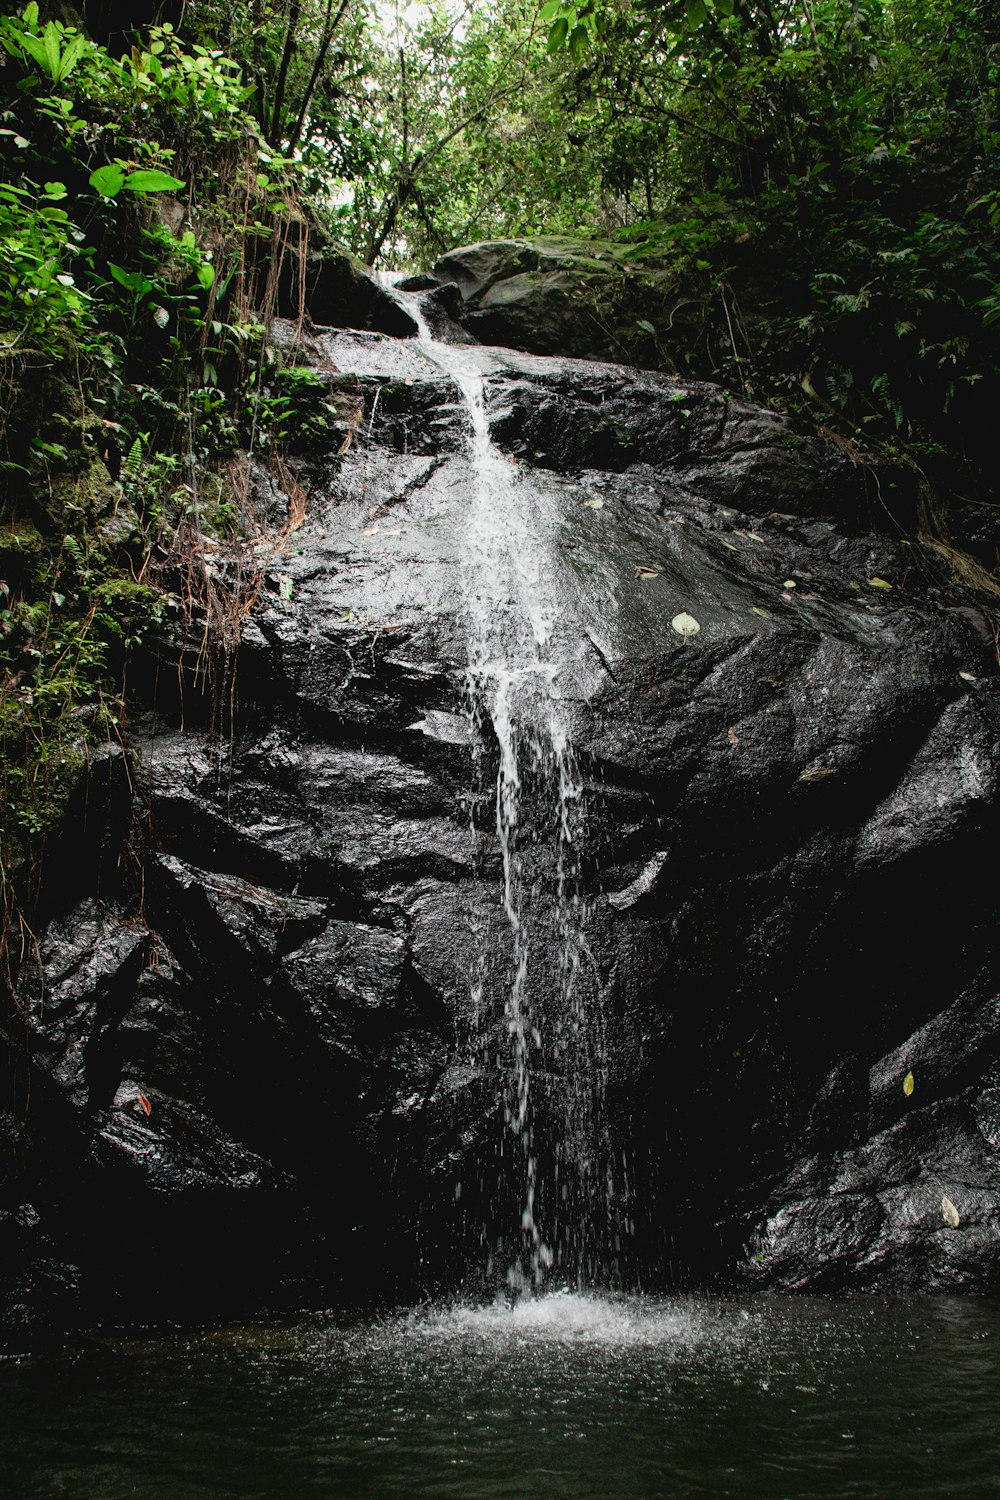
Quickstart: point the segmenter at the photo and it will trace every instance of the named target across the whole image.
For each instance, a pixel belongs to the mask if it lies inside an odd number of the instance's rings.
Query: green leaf
[[[125,174],[122,168],[114,164],[111,164],[100,168],[90,174],[89,181],[91,186],[102,196],[109,199],[114,197],[121,189],[125,181]]]
[[[912,1096],[915,1086],[914,1074],[912,1070],[907,1072],[903,1080],[902,1087],[903,1092],[906,1097]]]
[[[72,72],[80,58],[86,46],[86,39],[80,32],[72,36],[61,56],[58,66],[56,82],[61,82]]]
[[[571,31],[569,37],[569,49],[574,59],[580,61],[587,51],[589,40],[589,33],[586,25],[578,24]]]
[[[64,184],[60,182],[46,182],[44,185],[45,194],[47,198],[57,201],[67,196],[67,190]]]
[[[41,68],[46,69],[46,53],[43,39],[23,33],[20,38],[21,45]]]
[[[45,67],[50,78],[54,81],[58,81],[61,49],[60,42],[60,35],[55,22],[50,21],[46,26],[43,35],[43,41],[45,56]]]
[[[686,19],[689,28],[693,30],[700,26],[706,19],[708,14],[705,0],[687,0],[686,9]]]
[[[108,266],[112,278],[138,298],[143,296],[152,289],[152,284],[141,272],[129,272],[109,261]]]
[[[547,51],[551,54],[561,50],[565,44],[569,28],[566,16],[559,16],[550,28],[547,41]]]
[[[893,586],[888,582],[880,577],[876,576],[869,579],[868,582],[871,587],[884,590],[891,590]]]
[[[167,191],[176,191],[186,187],[184,182],[164,172],[154,169],[141,169],[130,172],[124,183],[126,190],[139,193]]]
[[[638,329],[652,336],[655,336],[655,329],[652,323],[645,319],[639,319],[636,325]]]
[[[199,282],[206,291],[210,291],[214,283],[215,275],[214,268],[211,264],[206,262],[198,266],[196,270],[196,275]]]

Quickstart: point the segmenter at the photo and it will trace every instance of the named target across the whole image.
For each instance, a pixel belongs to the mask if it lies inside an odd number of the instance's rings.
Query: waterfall
[[[571,740],[572,688],[580,670],[584,626],[563,615],[560,595],[561,559],[545,494],[490,439],[485,378],[493,355],[479,346],[447,344],[436,339],[412,298],[404,305],[418,323],[418,348],[456,385],[467,420],[470,491],[462,549],[468,652],[465,700],[481,740],[495,740],[494,830],[501,864],[503,938],[499,963],[486,934],[472,978],[481,1061],[497,1068],[502,1079],[504,1130],[492,1212],[483,1234],[513,1293],[537,1289],[551,1279],[579,1284],[608,1275],[615,1250],[614,1191],[604,1113],[607,1061],[602,989],[587,944],[588,908],[581,889],[579,837],[585,815],[582,774]],[[478,771],[483,776],[485,753],[480,751]]]

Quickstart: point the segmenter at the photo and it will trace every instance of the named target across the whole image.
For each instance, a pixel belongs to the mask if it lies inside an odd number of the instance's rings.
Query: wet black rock
[[[488,411],[514,483],[531,487],[541,553],[559,585],[564,703],[585,782],[581,866],[589,951],[605,997],[609,1131],[631,1165],[622,1271],[650,1286],[704,1281],[798,1288],[994,1288],[999,1284],[1000,1039],[994,882],[1000,706],[992,625],[935,554],[842,523],[864,518],[865,498],[842,455],[714,389],[612,367],[497,352],[484,356]],[[3,1295],[14,1339],[60,1320],[193,1314],[431,1293],[481,1266],[510,1045],[491,970],[509,955],[495,824],[496,735],[467,711],[468,505],[467,419],[454,381],[416,345],[364,333],[319,335],[323,359],[354,378],[363,412],[342,455],[289,457],[309,507],[293,543],[272,559],[235,668],[209,692],[173,646],[133,676],[128,759],[104,766],[54,851],[3,1042],[16,1083],[3,1124],[10,1206],[3,1209]]]
[[[308,251],[303,265],[296,254],[288,255],[282,263],[277,295],[277,311],[279,316],[297,320],[304,311],[314,324],[376,331],[398,337],[410,337],[417,331],[414,322],[382,286],[371,272],[343,247],[330,242],[317,249]]]

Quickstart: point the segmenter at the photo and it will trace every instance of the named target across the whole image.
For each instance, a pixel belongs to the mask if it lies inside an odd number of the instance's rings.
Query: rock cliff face
[[[859,474],[833,447],[798,437],[781,418],[704,387],[619,367],[494,351],[484,358],[492,435],[536,497],[579,656],[568,704],[584,786],[580,870],[589,909],[587,944],[606,1001],[608,1131],[628,1160],[630,1232],[618,1256],[623,1276],[657,1288],[703,1282],[801,1288],[995,1288],[1000,1282],[1000,1024],[995,893],[988,872],[996,840],[1000,721],[993,631],[975,598],[960,596],[934,556],[867,530],[869,500]],[[7,1029],[14,1081],[0,1292],[13,1329],[76,1318],[203,1315],[265,1305],[407,1296],[454,1286],[483,1271],[502,1092],[489,1049],[472,1047],[475,951],[500,930],[500,856],[493,833],[497,744],[467,713],[464,524],[471,484],[465,414],[451,380],[409,340],[330,331],[318,340],[364,408],[346,453],[296,465],[309,513],[272,569],[219,704],[184,649],[134,673],[129,748],[98,763],[47,864],[35,946],[26,941],[18,1024]]]

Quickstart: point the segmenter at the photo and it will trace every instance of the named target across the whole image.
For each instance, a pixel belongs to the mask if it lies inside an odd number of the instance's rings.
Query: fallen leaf
[[[637,566],[635,569],[635,577],[639,579],[651,579],[660,576],[660,570],[656,568]]]
[[[293,586],[293,582],[291,578],[283,575],[279,580],[279,597],[283,600],[287,601],[292,598]]]
[[[793,579],[786,579],[783,583],[783,588],[788,589],[793,589],[797,587],[796,581]]]
[[[701,627],[698,621],[692,616],[685,612],[681,612],[671,619],[671,627],[684,638],[690,638],[699,632]]]
[[[592,509],[597,510],[603,508],[605,502],[600,498],[592,498],[585,502],[586,507]]]
[[[874,576],[868,580],[869,586],[880,589],[889,590],[893,587],[890,583],[878,576]]]
[[[740,744],[739,739],[733,727],[729,727],[727,731],[727,735],[730,745],[735,748]]]
[[[722,545],[728,549],[733,551],[737,553],[739,549],[732,543],[723,540]]]
[[[148,1098],[141,1092],[137,1092],[136,1100],[147,1117],[151,1115],[152,1111],[152,1106]]]
[[[768,619],[772,618],[771,613],[765,609],[755,606],[752,610],[753,613],[763,618]]]
[[[789,603],[793,602],[793,598],[792,594],[786,591],[783,591],[780,596],[783,602]]]
[[[915,1086],[914,1074],[911,1069],[905,1076],[903,1080],[902,1087],[903,1092],[906,1097],[912,1096]]]
[[[852,580],[849,585],[850,589],[859,590],[861,586],[859,582]]]
[[[978,680],[976,676],[966,671],[960,671],[958,674],[964,681],[975,682]]]
[[[950,1227],[957,1229],[960,1225],[961,1221],[959,1212],[950,1198],[945,1194],[941,1201],[941,1208],[943,1217]]]
[[[837,769],[833,767],[817,766],[805,769],[800,775],[798,779],[804,782],[816,782],[837,774]]]
[[[376,534],[380,531],[380,527],[378,523],[376,523],[364,529],[361,535],[368,536]]]

